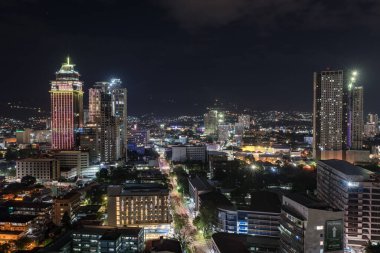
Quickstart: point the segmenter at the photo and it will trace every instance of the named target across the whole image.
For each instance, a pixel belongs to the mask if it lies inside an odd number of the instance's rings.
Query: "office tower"
[[[75,65],[70,63],[70,59],[67,57],[67,62],[63,63],[60,69],[56,74],[56,80],[51,81],[51,88],[50,92],[51,96],[51,111],[52,145],[52,150],[71,150],[75,148],[75,131],[79,128],[83,126],[83,98],[82,83],[79,79],[79,73],[73,69]]]
[[[218,130],[218,126],[221,124],[224,124],[225,120],[225,116],[224,112],[221,111],[216,109],[210,109],[204,116],[205,134],[210,135],[216,135]]]
[[[377,175],[372,172],[344,161],[336,160],[323,160],[317,162],[317,194],[318,198],[326,202],[334,208],[344,211],[344,230],[346,247],[362,252],[362,251],[369,241],[376,243],[380,242],[380,181]]]
[[[313,93],[313,157],[317,159],[326,156],[342,159],[343,157],[342,151],[346,145],[346,128],[347,124],[346,117],[346,107],[345,94],[346,88],[344,84],[344,75],[343,70],[338,70],[336,71],[323,71],[319,73],[314,72]]]
[[[356,85],[358,72],[354,71],[348,74],[341,70],[336,71],[323,71],[319,73],[314,73],[314,89],[313,112],[313,156],[317,159],[346,159],[346,150],[360,150],[362,148],[364,127],[363,120],[363,87]],[[360,151],[355,152],[360,155]],[[352,156],[350,151],[348,156]]]
[[[113,162],[121,158],[120,155],[121,150],[120,143],[120,139],[119,122],[117,118],[113,115],[112,96],[108,89],[106,92],[101,92],[100,113],[100,122],[99,120],[100,132],[99,136],[100,138],[100,160],[103,162]]]
[[[280,221],[280,252],[285,253],[318,252],[344,252],[343,211],[333,209],[327,204],[310,198],[301,194],[288,194],[283,196],[282,203]]]
[[[91,164],[94,164],[100,162],[100,152],[99,141],[98,135],[101,133],[99,133],[97,125],[94,123],[90,123],[81,129],[79,140],[79,144],[80,142],[79,148],[81,151],[88,152],[89,154],[89,160]]]
[[[110,82],[98,82],[90,89],[89,108],[89,121],[95,123],[98,128],[98,137],[100,160],[104,162],[110,162],[115,161],[126,155],[127,139],[126,133],[127,125],[127,92],[126,88],[122,88],[120,79],[114,79]]]
[[[127,142],[128,142],[127,135],[127,89],[122,87],[121,86],[121,82],[122,83],[120,79],[112,79],[110,83],[110,88],[112,96],[113,115],[115,116],[118,122],[120,135],[120,146],[122,153],[122,154],[126,154]]]
[[[246,129],[249,129],[251,121],[250,123],[250,115],[241,114],[243,115],[239,115],[238,118],[238,123],[244,125],[242,126]]]
[[[96,83],[96,85],[92,88],[89,89],[89,122],[94,123],[95,123],[99,120],[100,116],[100,99],[101,99],[100,95],[104,85],[103,85],[100,83]]]
[[[363,109],[363,87],[359,86],[360,87],[349,87],[349,96],[352,97],[348,100],[351,101],[351,105],[349,109],[350,115],[350,120],[348,123],[351,128],[350,129],[351,136],[349,144],[349,148],[354,150],[358,150],[362,149],[363,141],[364,130]]]
[[[232,127],[230,125],[224,124],[222,125],[218,125],[218,141],[221,142],[227,142],[230,138],[230,132],[232,132],[231,129]]]
[[[83,125],[85,125],[89,123],[89,109],[84,109],[83,112]]]

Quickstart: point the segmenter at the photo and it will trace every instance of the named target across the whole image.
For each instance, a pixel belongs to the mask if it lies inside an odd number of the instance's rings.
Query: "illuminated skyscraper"
[[[343,70],[339,70],[335,71],[323,71],[319,73],[314,73],[313,117],[313,155],[316,159],[325,158],[331,158],[342,159],[342,150],[344,149],[346,140],[346,128],[347,124],[346,117],[346,110],[344,75]],[[332,154],[327,157],[322,156],[326,154]]]
[[[99,120],[100,126],[100,146],[101,162],[113,162],[121,158],[120,142],[120,135],[119,126],[117,118],[113,115],[112,96],[109,90],[105,91],[106,92],[101,92],[100,121]]]
[[[362,149],[364,127],[363,118],[363,87],[356,85],[357,77],[358,74],[356,70],[349,74],[341,70],[336,71],[324,71],[314,74],[313,134],[313,154],[316,159],[347,159],[345,150],[358,150]]]
[[[120,135],[120,146],[122,153],[126,155],[126,151],[128,139],[127,134],[127,89],[122,87],[121,86],[121,82],[122,83],[120,79],[112,79],[110,83],[110,89],[112,97],[112,102],[113,114],[116,118],[118,122]]]
[[[79,73],[73,69],[75,65],[70,63],[70,59],[67,57],[67,62],[63,63],[60,69],[56,74],[56,80],[51,81],[51,88],[50,92],[51,96],[51,112],[52,144],[52,149],[57,150],[72,150],[75,146],[75,130],[83,126],[83,94],[82,87],[83,83],[79,79]]]
[[[97,142],[99,158],[101,162],[112,162],[120,159],[125,152],[122,153],[126,146],[126,138],[123,137],[126,128],[126,89],[120,87],[121,81],[116,79],[109,82],[98,82],[90,89],[89,108],[90,121],[94,122],[97,130]]]
[[[224,112],[219,111],[221,110],[214,109],[210,109],[204,116],[205,134],[210,135],[216,135],[218,131],[218,126],[225,123],[225,117]]]
[[[242,124],[243,125],[245,129],[249,129],[251,122],[250,123],[251,118],[250,115],[241,114],[243,115],[239,115],[238,118],[238,123]]]
[[[101,95],[102,90],[107,89],[106,86],[108,86],[108,82],[97,82],[94,86],[94,87],[89,89],[89,122],[94,123],[96,123],[100,118]]]
[[[363,88],[362,86],[358,86],[356,87],[352,87],[349,93],[351,97],[352,102],[350,108],[349,108],[351,116],[351,119],[349,123],[351,128],[351,136],[349,145],[349,149],[358,150],[362,149],[364,132],[363,106]]]

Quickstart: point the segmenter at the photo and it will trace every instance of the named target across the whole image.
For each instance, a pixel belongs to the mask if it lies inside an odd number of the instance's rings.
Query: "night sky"
[[[380,112],[380,74],[380,1],[374,0],[153,0],[70,0],[0,0],[0,77],[1,90],[0,95],[1,111],[6,110],[4,104],[9,101],[21,101],[27,105],[41,106],[48,109],[50,105],[49,95],[50,81],[68,54],[81,74],[86,93],[95,81],[107,80],[113,77],[121,78],[128,89],[128,110],[131,116],[154,112],[161,115],[202,114],[216,97],[227,103],[237,103],[243,107],[266,110],[274,109],[312,111],[312,72],[328,68],[357,69],[360,73],[360,82],[365,88],[365,111]]]

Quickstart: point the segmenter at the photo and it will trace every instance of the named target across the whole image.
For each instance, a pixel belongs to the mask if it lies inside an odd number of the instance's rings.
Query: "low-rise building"
[[[81,196],[79,192],[73,191],[72,191],[63,196],[60,196],[55,199],[54,198],[53,211],[53,223],[57,225],[61,225],[61,222],[64,215],[67,212],[72,222],[76,219],[76,215],[78,210],[80,206],[80,198]]]
[[[75,168],[77,172],[76,174],[77,176],[81,176],[81,171],[84,169],[89,167],[89,154],[88,152],[80,151],[61,151],[54,153],[54,157],[60,162],[60,164],[61,171],[69,171]]]
[[[26,235],[26,234],[33,225],[35,221],[36,217],[37,216],[23,215],[11,215],[7,216],[5,215],[1,215],[0,218],[0,244],[4,243],[8,243],[15,240],[19,240],[21,238]]]
[[[218,207],[218,222],[217,231],[223,232],[261,236],[273,237],[278,238],[280,234],[279,231],[279,226],[281,210],[281,202],[279,196],[275,193],[263,191],[252,193],[251,198],[251,205],[237,208],[231,205],[230,207]]]
[[[279,252],[279,243],[278,239],[270,237],[256,236],[227,233],[219,232],[212,235],[211,240],[211,253],[233,253],[237,252],[242,253],[275,253]]]
[[[7,202],[0,203],[0,207],[6,208],[9,215],[33,216],[37,216],[36,221],[39,224],[45,225],[52,220],[52,204],[48,203],[37,202],[15,201],[5,201]]]
[[[161,185],[152,183],[148,183],[146,184],[129,184],[125,186],[119,185],[115,185],[109,186],[107,194],[108,200],[107,210],[108,214],[108,225],[120,227],[127,226],[135,226],[144,227],[146,230],[145,234],[149,237],[156,238],[163,234],[166,235],[169,231],[169,225],[171,221],[171,217],[169,209],[169,190]]]
[[[152,247],[150,251],[152,253],[182,253],[182,250],[181,245],[179,241],[174,239],[165,239],[162,237],[159,238],[161,239],[153,240],[152,241]]]
[[[194,203],[195,211],[198,211],[199,209],[199,195],[204,193],[211,192],[213,189],[211,185],[208,182],[206,178],[198,177],[200,176],[196,176],[192,178],[190,178],[188,179],[189,183],[189,194]]]
[[[207,154],[206,150],[206,146],[202,145],[189,145],[187,146],[181,145],[177,146],[173,146],[172,149],[172,161],[175,162],[195,161],[206,162]]]
[[[108,252],[123,253],[128,253],[143,252],[144,248],[144,229],[135,227],[133,228],[129,227],[117,228],[105,226],[84,226],[84,227],[77,229],[72,232],[72,248],[73,252],[94,253],[104,253]]]
[[[55,159],[41,158],[26,158],[28,159],[16,160],[16,177],[20,179],[25,176],[32,176],[39,180],[57,180],[60,176],[60,165],[59,161]]]

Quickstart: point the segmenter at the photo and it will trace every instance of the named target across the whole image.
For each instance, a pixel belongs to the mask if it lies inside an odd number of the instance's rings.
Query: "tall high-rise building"
[[[89,121],[97,124],[99,132],[98,137],[99,135],[100,161],[110,162],[119,159],[124,156],[126,156],[127,140],[127,89],[122,87],[120,79],[112,79],[111,82],[97,82],[89,91]]]
[[[354,70],[350,75],[342,70],[336,71],[323,71],[319,73],[314,73],[314,82],[313,119],[313,156],[317,159],[345,159],[346,154],[345,150],[360,150],[362,147],[364,127],[363,120],[363,87],[355,85],[358,73]]]
[[[221,142],[227,142],[230,138],[230,137],[232,130],[232,126],[228,124],[222,124],[218,125],[218,141]]]
[[[121,86],[121,82],[122,83],[120,79],[112,79],[110,83],[110,88],[112,96],[112,100],[113,114],[116,118],[118,122],[120,135],[120,146],[122,153],[122,154],[126,154],[127,142],[128,142],[127,131],[127,89],[122,87]]]
[[[100,84],[102,83],[97,83],[94,87],[89,89],[89,122],[94,123],[96,123],[98,119],[99,121],[100,115],[100,101],[101,97],[100,96],[102,89],[103,85]]]
[[[351,104],[349,108],[350,116],[350,120],[348,123],[351,128],[350,131],[351,135],[349,145],[349,149],[359,150],[362,149],[363,143],[364,130],[363,107],[363,86],[353,87],[349,88],[349,92],[351,99]]]
[[[56,80],[51,81],[51,88],[50,92],[51,96],[51,117],[52,139],[52,149],[57,150],[72,150],[75,146],[75,130],[83,126],[83,94],[82,87],[83,83],[79,79],[79,73],[74,70],[74,64],[70,63],[70,59],[67,57],[67,62],[62,64],[60,70],[56,72]]]
[[[313,92],[313,156],[319,160],[321,156],[321,152],[327,151],[332,153],[336,153],[337,158],[343,159],[341,153],[345,146],[346,136],[346,131],[345,127],[346,123],[345,118],[346,113],[345,108],[346,108],[345,93],[346,89],[344,83],[344,75],[343,70],[339,70],[335,71],[323,71],[319,73],[314,73]]]
[[[216,109],[210,109],[204,116],[205,134],[210,135],[216,135],[218,131],[218,126],[225,123],[225,116],[224,112],[221,111]]]
[[[100,120],[99,122],[100,130],[100,147],[101,161],[106,162],[112,162],[120,159],[120,138],[119,123],[117,119],[113,114],[112,100],[112,96],[110,92],[106,91],[107,92],[101,92]]]
[[[250,127],[251,121],[250,122],[251,118],[250,115],[242,114],[243,115],[239,115],[238,118],[238,123],[242,124],[244,127],[244,128],[248,129]]]

